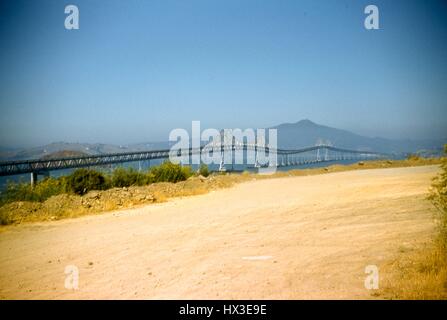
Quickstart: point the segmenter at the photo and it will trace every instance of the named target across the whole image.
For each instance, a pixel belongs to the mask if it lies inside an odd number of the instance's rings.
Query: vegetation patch
[[[151,183],[150,178],[147,174],[139,172],[132,168],[126,169],[121,167],[114,170],[111,177],[111,185],[118,188],[134,186],[135,185],[140,186],[145,185]]]
[[[107,189],[106,179],[103,174],[97,171],[89,169],[82,169],[75,170],[75,172],[68,176],[66,180],[67,184],[67,189],[71,191],[76,194],[82,195],[92,190],[102,190]]]
[[[192,176],[193,174],[191,167],[187,166],[183,166],[166,161],[161,165],[150,168],[149,173],[150,182],[170,182],[174,183],[185,180]]]

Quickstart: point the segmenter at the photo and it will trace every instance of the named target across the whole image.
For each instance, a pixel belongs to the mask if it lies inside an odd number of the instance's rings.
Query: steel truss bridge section
[[[297,155],[308,155],[305,161],[320,161],[329,160],[329,153],[332,160],[343,159],[343,155],[358,159],[385,158],[386,154],[368,151],[350,150],[329,146],[321,145],[298,149],[275,149],[253,144],[232,144],[234,145],[205,146],[198,148],[190,148],[186,150],[171,151],[171,149],[108,154],[60,158],[43,160],[24,160],[0,162],[0,176],[5,176],[29,173],[36,174],[48,174],[49,171],[67,169],[99,166],[148,160],[163,159],[167,159],[172,155],[192,155],[219,150],[220,152],[237,151],[250,151],[270,153],[276,153],[278,157],[283,162],[278,161],[278,165],[294,165],[291,163],[298,163],[296,159]],[[295,161],[285,161],[291,159],[295,156]],[[307,159],[310,157],[314,159]]]

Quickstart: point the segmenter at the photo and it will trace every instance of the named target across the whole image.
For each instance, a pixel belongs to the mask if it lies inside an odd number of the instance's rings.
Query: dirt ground
[[[361,170],[302,177],[291,177],[245,182],[228,189],[221,189],[204,195],[173,199],[167,202],[138,208],[67,220],[0,227],[0,298],[5,299],[241,299],[366,299],[383,297],[364,287],[366,265],[377,265],[380,279],[391,275],[380,273],[384,266],[404,252],[420,247],[435,234],[434,208],[425,198],[432,179],[440,170],[437,166]],[[65,268],[70,265],[76,266],[79,271],[79,286],[77,290],[65,288],[66,279]]]

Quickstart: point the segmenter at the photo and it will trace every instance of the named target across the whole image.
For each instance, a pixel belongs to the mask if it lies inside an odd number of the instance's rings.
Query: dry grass
[[[391,275],[385,281],[385,288],[382,292],[385,298],[394,299],[419,300],[447,300],[447,188],[447,159],[444,158],[441,165],[442,171],[440,175],[434,179],[429,198],[438,210],[437,223],[437,233],[433,240],[424,246],[409,253],[402,249],[397,259],[387,268]],[[447,145],[445,149],[447,153]]]
[[[410,252],[400,252],[396,260],[386,267],[385,273],[390,275],[383,280],[383,288],[380,293],[383,298],[388,299],[417,300],[443,300],[447,299],[447,266],[445,246],[441,243],[445,240],[437,238],[436,240]]]
[[[268,179],[280,177],[313,175],[361,169],[388,168],[439,164],[442,160],[435,158],[426,159],[417,157],[417,159],[368,161],[347,165],[333,165],[326,167],[284,171],[280,171],[272,175],[260,175],[245,172],[241,174],[214,174],[206,178],[200,177],[192,177],[188,180],[176,183],[161,182],[145,186],[138,186],[126,188],[116,188],[103,191],[92,191],[83,196],[64,194],[54,196],[43,202],[18,201],[6,204],[0,207],[0,224],[5,225],[22,223],[27,222],[57,220],[67,218],[72,218],[90,214],[96,214],[113,210],[122,209],[164,201],[174,197],[190,196],[204,194],[212,190],[230,187],[237,183],[259,179]]]

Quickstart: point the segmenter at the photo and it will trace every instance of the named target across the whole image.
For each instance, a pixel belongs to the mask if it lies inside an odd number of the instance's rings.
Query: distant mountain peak
[[[272,128],[282,128],[287,127],[302,128],[306,128],[319,127],[320,125],[308,119],[303,119],[293,123],[289,122],[290,123],[283,123],[278,125]]]
[[[303,119],[301,120],[295,123],[298,125],[317,125],[316,123],[308,119]]]
[[[396,153],[415,152],[422,149],[433,149],[433,146],[438,147],[442,143],[434,141],[393,140],[382,138],[372,138],[359,135],[346,130],[334,128],[324,125],[318,124],[308,119],[303,119],[294,123],[285,123],[272,127],[277,129],[278,145],[280,148],[291,149],[297,149],[315,145],[322,142],[330,144],[337,147],[355,150],[372,151],[392,153]]]

